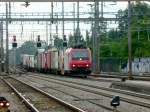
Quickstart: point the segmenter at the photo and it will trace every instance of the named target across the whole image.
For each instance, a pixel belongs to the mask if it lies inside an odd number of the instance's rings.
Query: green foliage
[[[70,34],[69,37],[68,43],[68,47],[71,47],[77,44],[77,43],[79,44],[81,44],[86,45],[86,42],[88,42],[84,40],[83,35],[82,36],[79,29],[79,37],[77,34],[77,29],[74,35]],[[78,42],[78,38],[79,39],[79,43]],[[89,43],[89,45],[90,45],[90,44]]]
[[[35,54],[37,50],[36,45],[36,43],[32,41],[28,41],[26,42],[19,48],[17,49],[21,51],[19,52],[22,54],[27,54],[34,55]]]
[[[88,48],[92,48],[92,38],[90,38],[90,35],[87,29],[86,32],[86,36],[85,41],[86,45]]]
[[[68,47],[73,47],[71,46],[75,45],[75,37],[71,34],[70,33],[68,43]]]
[[[26,41],[22,46],[16,49],[16,64],[20,64],[21,62],[21,54],[26,54],[35,55],[37,50],[36,45],[36,43],[32,41]],[[14,53],[13,49],[9,51],[11,52],[9,54],[10,64],[13,64],[13,58],[14,56],[13,51]]]
[[[135,2],[137,3],[132,4],[132,8],[131,12],[132,16],[131,21],[131,27],[132,33],[131,31],[132,39],[132,57],[150,57],[150,54],[148,49],[150,49],[150,39],[149,41],[150,34],[149,29],[150,31],[150,23],[148,23],[148,21],[150,17],[149,13],[150,11],[150,7],[148,4],[139,2]],[[119,24],[118,27],[119,30],[110,30],[108,33],[108,38],[110,39],[103,39],[103,42],[101,42],[101,57],[118,57],[127,58],[128,56],[128,43],[127,34],[128,24],[127,26],[128,9],[124,10],[125,11],[119,10],[118,13],[118,18],[120,18]]]
[[[54,46],[58,49],[63,49],[63,39],[61,39],[56,35],[52,38],[54,38]]]

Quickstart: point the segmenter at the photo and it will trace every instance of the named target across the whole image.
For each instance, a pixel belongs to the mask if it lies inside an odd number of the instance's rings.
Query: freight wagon
[[[39,51],[36,56],[35,55],[33,59],[33,56],[25,54],[23,57],[23,60],[22,60],[24,64],[22,64],[28,68],[28,69],[30,68],[36,70],[40,72],[49,73],[63,74],[63,75],[67,74],[68,75],[80,75],[84,77],[85,77],[91,73],[91,66],[92,61],[91,56],[91,52],[89,48],[69,48],[65,50],[49,49],[45,51]],[[25,62],[27,61],[28,63]],[[34,58],[34,62],[33,60]],[[28,61],[29,59],[29,63]],[[34,67],[33,65],[34,63]]]

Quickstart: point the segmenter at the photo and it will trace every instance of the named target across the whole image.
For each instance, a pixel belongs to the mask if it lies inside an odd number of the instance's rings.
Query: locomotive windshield
[[[80,51],[74,51],[72,54],[72,59],[75,60],[88,60],[89,59],[88,55],[88,51],[82,50]]]

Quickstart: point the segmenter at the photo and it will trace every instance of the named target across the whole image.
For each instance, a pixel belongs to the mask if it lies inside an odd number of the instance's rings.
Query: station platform
[[[146,81],[132,80],[127,80],[124,82],[113,82],[111,86],[113,88],[124,90],[132,91],[135,92],[145,94],[150,94],[150,81]]]

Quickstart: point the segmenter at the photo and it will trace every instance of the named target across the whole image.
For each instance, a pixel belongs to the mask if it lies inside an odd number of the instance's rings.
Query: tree
[[[32,41],[27,41],[19,48],[17,49],[21,51],[19,52],[22,54],[27,54],[34,55],[35,54],[37,50],[36,43]]]
[[[53,39],[54,37],[54,46],[58,49],[63,49],[63,39],[61,39],[56,35],[54,35]]]
[[[92,46],[92,39],[90,37],[88,30],[86,30],[86,37],[85,42],[86,40],[86,46],[91,48]]]
[[[148,4],[141,2],[136,2],[131,4],[132,9],[131,10],[132,17],[131,18],[132,41],[132,54],[133,58],[136,57],[141,57],[150,56],[147,49],[150,49],[149,47],[148,36],[149,31],[148,31],[150,28],[150,23],[148,22],[150,17],[149,13],[150,11],[150,6]],[[127,26],[128,9],[127,9],[123,11],[122,10],[118,11],[118,17],[120,21],[119,22],[118,29],[119,27],[119,33],[122,38],[127,37],[127,33],[128,25]],[[124,51],[128,51],[128,44],[124,44]],[[123,39],[124,43],[127,43],[127,39]]]
[[[73,47],[71,46],[75,45],[75,37],[71,34],[70,33],[68,43],[68,47]]]
[[[75,43],[75,44],[85,44],[85,42],[83,36],[82,34],[81,36],[81,33],[80,28],[78,32],[78,30],[77,28],[74,35]],[[79,34],[77,33],[79,32]],[[79,40],[79,43],[78,42]]]
[[[36,43],[32,41],[25,41],[27,42],[23,43],[24,44],[20,47],[16,49],[16,64],[20,64],[21,62],[21,54],[24,54],[35,55],[37,51]],[[13,61],[13,56],[14,58],[13,53],[14,52],[12,48],[9,52],[10,52],[9,57],[10,61],[10,65],[11,64],[15,63]]]

